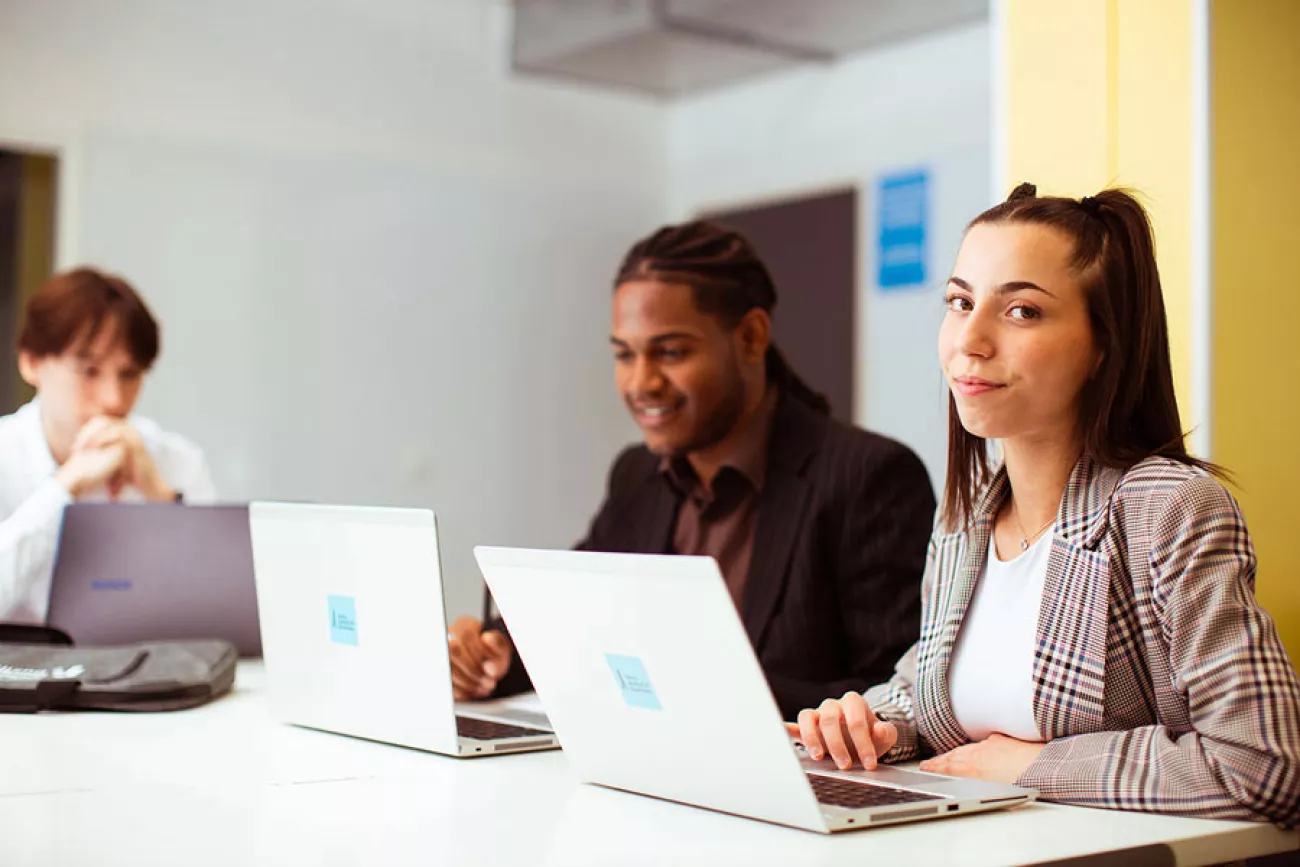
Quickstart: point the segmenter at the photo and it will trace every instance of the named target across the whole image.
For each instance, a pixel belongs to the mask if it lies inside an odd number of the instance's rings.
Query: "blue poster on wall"
[[[923,169],[881,176],[877,188],[878,211],[877,215],[878,237],[877,256],[879,289],[886,290],[925,286],[926,277],[927,243],[929,210],[929,173]]]

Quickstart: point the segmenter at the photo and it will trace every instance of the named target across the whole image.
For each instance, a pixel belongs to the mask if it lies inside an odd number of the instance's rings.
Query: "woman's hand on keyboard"
[[[847,770],[857,761],[866,769],[876,768],[878,759],[892,748],[898,739],[897,730],[893,723],[878,719],[860,693],[849,692],[839,699],[827,699],[816,709],[805,709],[798,714],[798,723],[787,723],[788,733],[802,743],[812,759],[818,760],[829,754],[839,768]]]

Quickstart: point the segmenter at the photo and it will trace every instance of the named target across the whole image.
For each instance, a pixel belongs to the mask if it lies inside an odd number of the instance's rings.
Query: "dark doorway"
[[[857,260],[857,191],[849,189],[751,207],[709,213],[708,217],[743,232],[754,243],[776,282],[779,298],[774,318],[774,338],[798,374],[811,386],[829,399],[835,417],[851,423],[854,409]]]
[[[54,264],[55,210],[58,161],[54,156],[0,149],[0,345],[0,414],[8,414],[31,398],[31,389],[18,376],[14,345],[27,297],[52,273]]]

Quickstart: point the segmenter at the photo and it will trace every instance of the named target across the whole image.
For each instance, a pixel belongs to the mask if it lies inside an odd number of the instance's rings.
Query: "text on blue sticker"
[[[358,646],[358,633],[355,598],[348,596],[332,595],[328,597],[330,634],[331,642],[354,646]]]
[[[613,654],[605,654],[606,659],[614,675],[623,697],[629,706],[658,711],[663,709],[651,683],[649,676],[642,661],[637,657]]]

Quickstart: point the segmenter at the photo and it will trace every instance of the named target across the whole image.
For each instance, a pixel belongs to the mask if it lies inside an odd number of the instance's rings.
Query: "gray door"
[[[857,191],[849,189],[747,208],[710,213],[707,217],[743,232],[752,241],[773,275],[779,298],[774,317],[774,338],[796,371],[808,384],[828,398],[836,418],[851,422],[853,414],[856,293]]]

